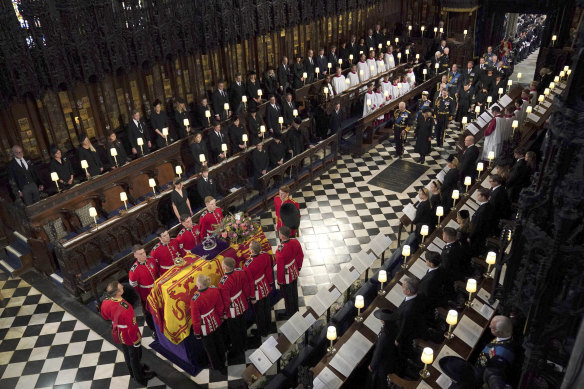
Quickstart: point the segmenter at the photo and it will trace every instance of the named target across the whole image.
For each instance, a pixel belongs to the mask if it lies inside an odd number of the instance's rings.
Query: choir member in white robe
[[[365,54],[361,54],[361,60],[357,63],[357,67],[359,78],[359,79],[361,83],[366,81],[371,77],[370,73],[369,66],[367,63]]]
[[[392,96],[393,91],[392,84],[389,80],[389,75],[385,75],[384,79],[381,84],[383,89],[384,93],[387,92],[389,100],[390,102],[393,98],[393,94]]]
[[[401,95],[403,95],[407,94],[410,90],[410,85],[407,78],[407,75],[403,75],[401,84],[402,86],[401,91]]]
[[[387,69],[383,58],[383,54],[381,53],[380,53],[377,60],[376,61],[377,70],[377,74],[381,74],[385,72]]]
[[[502,149],[502,138],[504,131],[505,133],[506,119],[501,114],[501,109],[497,106],[493,106],[492,111],[494,118],[490,122],[484,132],[484,142],[482,158],[484,160],[488,160],[488,155],[492,150],[496,159],[500,154]]]
[[[395,100],[399,98],[400,96],[400,89],[402,88],[398,88],[399,82],[399,77],[397,77],[393,80],[392,87],[392,100]]]
[[[512,136],[513,131],[512,126],[513,121],[516,120],[515,116],[512,111],[512,107],[508,107],[506,108],[505,109],[505,114],[506,124],[504,128],[504,130],[501,137],[503,142],[511,138]]]
[[[378,85],[376,89],[375,96],[377,107],[376,109],[378,110],[386,104],[386,101],[383,92],[382,86]],[[378,121],[384,119],[384,115],[383,114],[377,118]]]
[[[360,83],[360,82],[357,69],[357,65],[355,63],[353,66],[352,64],[351,70],[347,75],[348,79],[350,80],[349,87],[350,88]]]
[[[341,67],[338,67],[336,71],[336,75],[332,78],[332,84],[334,89],[335,95],[341,94],[341,93],[347,89],[346,79],[344,75],[342,75],[342,71]]]
[[[386,69],[388,70],[391,69],[395,67],[395,59],[393,53],[393,47],[390,45],[387,49],[387,51],[384,56],[384,60],[386,65]]]
[[[410,86],[410,89],[413,89],[416,85],[416,78],[412,68],[409,68],[407,74],[407,80]]]
[[[376,104],[376,98],[374,90],[374,86],[371,82],[367,87],[367,91],[364,95],[363,117],[367,116],[369,114],[373,111],[375,110]]]
[[[369,53],[371,54],[370,55],[366,62],[367,62],[367,66],[369,67],[369,72],[370,76],[369,78],[375,77],[377,74],[377,67],[375,57],[375,52],[373,51]]]
[[[529,97],[530,101],[530,105],[534,106],[535,107],[538,103],[538,96],[537,91],[536,89],[537,85],[535,81],[532,81],[530,84]]]

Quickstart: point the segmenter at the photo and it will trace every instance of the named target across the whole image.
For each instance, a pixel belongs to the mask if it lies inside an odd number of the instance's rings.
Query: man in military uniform
[[[444,135],[448,127],[448,124],[455,112],[456,106],[455,102],[449,95],[448,90],[441,90],[441,95],[436,99],[435,104],[435,135],[438,148],[443,146]]]
[[[406,106],[405,102],[400,102],[397,109],[394,113],[394,125],[393,123],[394,138],[397,158],[401,158],[403,151],[403,143],[407,136],[407,132],[411,124],[412,116],[410,111],[406,110]]]
[[[157,230],[157,234],[159,237],[159,241],[151,250],[150,256],[155,259],[159,268],[161,276],[174,265],[175,258],[181,256],[179,250],[179,242],[175,239],[171,240],[168,230],[161,228]]]
[[[291,234],[290,229],[286,226],[281,226],[278,231],[281,242],[277,249],[276,257],[277,277],[277,281],[280,286],[284,299],[286,312],[286,318],[290,318],[293,314],[299,310],[298,303],[297,279],[301,270],[304,256],[302,248],[299,241],[295,239],[290,239]]]
[[[248,276],[253,294],[251,299],[255,312],[255,318],[259,337],[266,336],[270,333],[271,321],[271,308],[269,295],[272,289],[270,285],[274,282],[273,277],[273,266],[272,259],[268,253],[261,253],[261,245],[259,241],[254,240],[249,244],[250,254],[250,259],[245,262],[244,270]]]
[[[222,296],[225,309],[224,319],[226,319],[229,336],[231,342],[230,357],[241,357],[245,360],[244,352],[246,348],[247,331],[247,327],[245,319],[243,315],[248,308],[248,301],[252,296],[249,279],[246,273],[240,268],[236,268],[236,261],[230,257],[225,257],[222,262],[222,268],[225,274],[221,279],[219,283],[219,289]]]
[[[199,226],[201,234],[201,238],[204,239],[208,235],[215,229],[215,225],[220,223],[223,219],[223,214],[221,208],[216,205],[216,200],[212,196],[208,196],[204,198],[206,208],[201,215],[199,222]]]
[[[197,277],[196,284],[198,290],[194,295],[190,303],[193,332],[197,339],[202,339],[203,344],[208,356],[210,363],[212,369],[219,370],[222,374],[226,375],[225,358],[225,345],[221,330],[222,318],[224,317],[225,309],[221,293],[216,287],[210,285],[210,278],[202,274]]]
[[[299,205],[290,195],[291,190],[289,186],[284,185],[279,188],[279,194],[275,196],[274,201],[275,210],[277,222],[276,229],[277,232],[283,225],[280,215],[280,209],[283,204],[288,203],[292,203],[299,211]],[[296,237],[296,230],[290,229],[291,233],[290,237]]]
[[[132,306],[122,298],[124,291],[123,287],[118,281],[111,281],[106,288],[106,297],[101,306],[101,314],[104,319],[112,321],[112,336],[114,343],[121,344],[123,355],[131,377],[138,383],[143,386],[147,386],[147,381],[153,377],[153,373],[145,369],[145,366],[141,364],[142,349],[141,344],[141,335]]]
[[[431,101],[428,99],[429,93],[428,91],[423,91],[422,94],[421,99],[417,101],[416,112],[416,120],[418,120],[421,118],[422,112],[424,108],[431,108]]]
[[[153,336],[156,340],[156,331],[151,313],[148,311],[147,298],[154,285],[155,280],[159,277],[159,270],[158,265],[153,257],[148,257],[142,245],[134,245],[132,249],[135,257],[136,261],[132,266],[129,273],[129,281],[131,286],[135,288],[137,293],[140,297],[142,308],[146,323],[153,333]]]
[[[193,227],[193,223],[192,219],[190,215],[185,214],[181,216],[181,223],[183,227],[179,232],[176,239],[178,243],[178,247],[180,255],[184,256],[186,252],[192,250],[196,246],[201,243],[201,237],[200,230],[198,226]]]

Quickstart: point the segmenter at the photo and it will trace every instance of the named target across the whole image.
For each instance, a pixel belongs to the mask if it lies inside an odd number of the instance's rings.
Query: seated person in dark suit
[[[78,149],[78,155],[81,162],[85,160],[88,165],[87,169],[83,169],[87,177],[94,177],[101,174],[104,169],[100,158],[96,150],[86,134],[82,134],[79,139],[80,139],[80,145]]]
[[[108,160],[113,170],[118,166],[122,166],[130,161],[123,144],[118,140],[115,132],[111,131],[108,135],[106,150],[108,156]],[[115,158],[112,155],[112,149],[115,149],[117,154]]]
[[[395,311],[387,309],[380,309],[374,313],[377,318],[383,321],[384,325],[375,346],[372,358],[368,367],[373,381],[366,387],[371,388],[387,388],[387,375],[391,373],[399,374],[403,369],[402,363],[408,355],[412,353],[411,346],[412,340],[420,336],[422,330],[424,303],[418,296],[418,280],[406,277],[402,284],[402,289],[405,299]]]
[[[521,190],[530,184],[531,172],[530,168],[525,160],[525,152],[520,149],[514,149],[514,156],[516,160],[511,169],[509,178],[506,185],[511,202],[517,202]]]
[[[138,157],[145,155],[149,153],[152,146],[150,139],[150,133],[145,123],[141,119],[139,110],[132,110],[132,119],[128,124],[126,128],[129,142],[131,146],[132,150],[132,154]],[[138,138],[142,139],[143,144],[142,146],[138,145]]]
[[[12,184],[13,182],[13,189],[17,198],[22,198],[25,205],[30,205],[40,201],[40,192],[45,188],[40,183],[40,181],[36,172],[30,161],[26,161],[23,157],[23,148],[17,145],[14,145],[11,150],[14,158],[9,162],[8,167],[9,176]]]
[[[242,136],[247,134],[247,133],[243,126],[240,124],[240,120],[238,116],[234,115],[232,118],[232,123],[228,130],[229,136],[231,143],[231,151],[232,155],[239,153],[241,151],[245,150],[248,145],[249,147],[249,137],[245,143]]]
[[[207,148],[205,144],[202,140],[202,132],[197,132],[194,137],[190,145],[190,149],[193,157],[195,170],[194,173],[196,174],[200,172],[202,168],[208,165],[209,158],[209,154]],[[203,160],[201,160],[201,155],[203,156]]]
[[[269,169],[270,162],[268,154],[263,148],[264,146],[262,142],[261,142],[256,145],[256,150],[253,151],[252,156],[252,160],[253,172],[256,182],[262,175],[266,174]]]
[[[61,190],[70,188],[75,182],[74,178],[74,174],[70,162],[66,158],[62,157],[62,152],[57,146],[53,145],[50,148],[51,161],[49,167],[50,172],[56,172],[59,178],[58,183]]]
[[[227,156],[227,152],[222,150],[222,145],[228,143],[228,138],[224,131],[221,128],[221,124],[217,120],[214,124],[214,130],[209,133],[209,148],[211,161],[214,163],[219,163],[223,161]]]
[[[478,199],[479,207],[472,217],[471,220],[470,235],[469,235],[471,250],[473,255],[479,255],[484,253],[485,249],[486,240],[493,230],[493,221],[492,216],[494,211],[492,204],[489,203],[490,195],[490,191],[485,188],[478,188]]]
[[[283,164],[286,156],[286,147],[281,140],[282,136],[281,134],[274,135],[274,141],[270,145],[268,152],[269,157],[271,166],[276,167]]]
[[[456,230],[450,227],[445,227],[442,234],[442,238],[446,245],[442,248],[441,258],[442,266],[452,281],[464,279],[465,275],[470,274],[470,266],[469,257],[466,256],[464,250],[457,240],[457,234]]]
[[[416,233],[419,240],[421,243],[421,237],[420,233],[423,225],[427,225],[429,229],[429,232],[431,232],[435,226],[434,220],[434,216],[431,205],[429,199],[429,193],[428,189],[424,187],[418,190],[418,194],[421,200],[416,208],[416,216],[412,222],[416,227]]]
[[[446,204],[452,205],[451,195],[452,197],[452,191],[458,188],[459,173],[458,166],[458,158],[453,155],[449,155],[447,159],[447,165],[450,169],[445,175],[441,188],[442,198]]]
[[[203,167],[201,171],[201,176],[197,183],[197,191],[200,198],[204,200],[206,196],[210,196],[214,198],[217,197],[217,193],[216,184],[214,180],[209,177],[209,170],[207,167]]]
[[[447,272],[441,265],[441,256],[439,253],[430,251],[426,253],[426,263],[428,270],[425,276],[420,281],[418,291],[419,296],[425,300],[427,309],[433,311],[434,309],[447,303],[447,296],[451,293],[452,283],[449,278]]]
[[[489,180],[491,187],[491,193],[489,201],[493,208],[493,212],[492,216],[493,220],[493,227],[495,231],[499,231],[498,224],[501,219],[509,219],[511,212],[511,204],[508,196],[507,191],[503,185],[503,180],[501,176],[497,174],[490,176]]]

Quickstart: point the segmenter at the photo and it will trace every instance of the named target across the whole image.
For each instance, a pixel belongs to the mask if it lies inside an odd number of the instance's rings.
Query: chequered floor
[[[403,207],[416,196],[416,188],[429,182],[442,167],[447,154],[454,151],[456,126],[452,125],[446,137],[444,149],[435,149],[426,159],[427,172],[401,194],[370,185],[368,181],[394,160],[394,146],[389,142],[379,145],[361,158],[343,157],[338,164],[293,197],[301,204],[301,240],[305,253],[305,261],[299,280],[299,301],[302,311],[319,288],[329,285],[331,279],[351,257],[351,253],[356,253],[374,236],[380,232],[389,236],[396,246],[399,218]],[[0,388],[5,389],[16,387],[23,388],[57,387],[70,388],[131,388],[136,386],[129,376],[121,352],[85,325],[83,316],[76,318],[21,279],[9,279],[0,272],[0,285],[4,299],[0,316]],[[237,388],[242,386],[241,374],[247,364],[229,365],[227,377],[206,368],[192,379],[193,387],[212,388]],[[273,211],[262,214],[262,226],[274,249],[278,243],[275,232]],[[152,340],[149,329],[143,327],[144,346],[160,358],[165,359],[148,347]],[[404,159],[411,161],[419,156],[413,152],[414,141],[405,147]],[[165,387],[162,381],[156,378],[149,382],[149,387]],[[274,315],[283,309],[283,299],[276,305]],[[179,375],[183,371],[173,364]],[[143,319],[140,315],[138,322],[143,326]],[[246,357],[253,351],[247,350]],[[276,322],[278,328],[283,322]]]

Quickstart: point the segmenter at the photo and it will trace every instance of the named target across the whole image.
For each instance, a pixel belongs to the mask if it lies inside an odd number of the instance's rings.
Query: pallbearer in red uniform
[[[134,313],[132,306],[122,298],[124,291],[123,287],[118,281],[111,281],[106,288],[106,297],[101,306],[101,314],[104,319],[112,321],[112,335],[114,343],[121,344],[125,360],[130,374],[139,385],[147,386],[147,381],[155,375],[151,372],[146,370],[141,363],[142,350],[141,345],[141,334]]]
[[[204,239],[208,235],[215,229],[214,225],[218,224],[222,221],[223,217],[222,210],[216,204],[216,200],[211,196],[207,196],[205,199],[206,208],[203,212],[200,218],[199,223],[201,234],[201,238]]]
[[[196,282],[198,290],[194,295],[190,303],[193,331],[197,339],[201,339],[206,351],[212,368],[220,371],[226,374],[225,359],[225,345],[220,330],[225,309],[222,297],[220,291],[215,287],[210,285],[210,278],[205,275],[199,275]]]
[[[153,338],[157,338],[155,327],[151,313],[148,311],[147,298],[154,285],[154,281],[159,277],[159,268],[154,258],[147,256],[143,246],[139,245],[133,245],[133,251],[136,261],[131,268],[129,274],[129,279],[130,285],[134,287],[140,298],[142,304],[142,308],[145,318],[146,323],[153,333]]]
[[[179,242],[175,239],[171,240],[168,230],[161,228],[156,231],[160,241],[155,245],[151,251],[150,256],[155,259],[159,268],[160,277],[161,276],[174,265],[174,261],[176,257],[181,257],[179,250]]]
[[[247,260],[244,266],[244,270],[248,276],[252,293],[252,302],[255,312],[255,316],[258,332],[260,337],[269,335],[271,326],[271,307],[269,295],[272,289],[270,285],[274,282],[273,277],[273,268],[272,259],[268,253],[261,253],[261,246],[260,242],[255,240],[250,243],[249,247],[251,255],[251,259]]]
[[[199,226],[193,226],[191,215],[181,215],[181,223],[183,227],[178,234],[176,239],[178,243],[179,252],[181,256],[184,256],[185,251],[189,251],[196,246],[201,243],[201,237],[200,230]]]
[[[278,247],[276,255],[277,277],[277,281],[280,286],[285,302],[286,314],[288,318],[298,311],[298,300],[297,279],[303,263],[303,251],[299,241],[296,239],[290,239],[290,228],[283,226],[279,228],[279,235],[281,243]]]
[[[222,267],[225,274],[221,279],[218,286],[223,298],[223,302],[226,310],[225,315],[229,337],[231,342],[230,357],[241,357],[245,360],[244,352],[246,348],[247,328],[243,314],[248,309],[248,301],[252,296],[249,280],[247,274],[240,268],[236,268],[236,261],[230,257],[225,257],[222,262]]]
[[[292,203],[299,211],[299,205],[290,195],[290,187],[286,185],[280,187],[279,191],[279,195],[274,198],[274,203],[277,222],[276,230],[279,231],[280,227],[283,225],[282,220],[280,216],[280,209],[283,204],[288,203]],[[296,237],[296,230],[291,230],[291,237]]]

